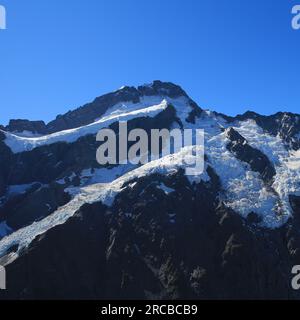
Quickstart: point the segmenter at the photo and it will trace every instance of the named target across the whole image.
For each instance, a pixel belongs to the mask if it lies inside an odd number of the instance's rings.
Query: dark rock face
[[[227,132],[227,136],[230,141],[227,146],[228,150],[235,154],[238,159],[249,164],[252,170],[260,173],[262,177],[265,182],[270,183],[276,173],[275,169],[271,162],[266,155],[259,150],[252,147],[248,144],[247,140],[243,137],[236,131],[231,127]]]
[[[47,131],[44,121],[32,121],[26,120],[19,119],[15,120],[10,120],[9,125],[5,127],[6,132],[7,131],[20,133],[24,131],[28,131],[34,133],[41,134],[45,134]]]
[[[291,267],[299,261],[300,253],[299,221],[295,219],[279,230],[261,230],[252,222],[246,221],[215,199],[220,184],[212,169],[209,170],[212,182],[191,186],[182,172],[171,176],[162,176],[156,175],[139,179],[133,187],[127,187],[117,198],[112,208],[108,208],[100,203],[83,206],[76,215],[63,225],[54,228],[36,239],[21,255],[17,260],[7,266],[8,291],[0,293],[3,299],[15,298],[20,299],[110,299],[150,298],[233,299],[300,299],[299,292],[291,290],[290,279]],[[176,191],[166,194],[158,186],[161,182]]]
[[[129,102],[138,103],[140,100],[140,95],[136,88],[132,87],[124,87],[124,88],[114,93],[110,93],[97,98],[91,103],[85,105],[73,111],[70,111],[63,115],[59,115],[56,119],[50,122],[47,126],[47,131],[51,133],[63,130],[74,128],[88,124],[92,122],[96,119],[101,117],[109,108],[120,102]]]
[[[87,211],[84,206],[82,209],[86,214],[84,220],[80,213],[72,220],[71,225],[53,230],[48,233],[50,242],[44,240],[44,236],[39,237],[36,241],[35,249],[32,250],[32,257],[28,256],[29,260],[24,256],[18,262],[14,267],[12,264],[12,274],[18,269],[23,267],[23,263],[29,262],[31,271],[26,277],[24,273],[19,277],[11,280],[9,286],[16,288],[20,286],[24,288],[24,292],[17,293],[18,288],[11,297],[17,294],[19,298],[34,297],[35,295],[39,299],[46,299],[52,297],[87,298],[91,298],[96,295],[100,294],[101,286],[99,286],[99,281],[105,281],[104,276],[107,271],[104,263],[105,259],[105,247],[107,239],[107,230],[105,230],[104,208],[100,205],[97,205]],[[64,272],[62,269],[64,263],[67,268]],[[58,246],[56,249],[51,249],[52,245]],[[98,274],[98,279],[94,278],[94,274]],[[30,284],[28,283],[34,278],[34,283]],[[72,267],[68,264],[73,260]],[[39,268],[44,268],[41,273]],[[36,273],[35,277],[32,273]]]
[[[148,96],[167,96],[171,98],[176,98],[182,96],[188,97],[185,91],[180,87],[170,82],[164,82],[157,80],[155,80],[152,84],[148,85],[140,86],[138,88],[139,93],[143,96],[143,95]]]
[[[43,186],[37,183],[31,187],[32,188],[25,193],[14,197],[7,201],[0,209],[0,220],[4,220],[13,230],[17,230],[45,217],[52,213],[59,207],[70,201],[70,196],[66,193],[61,185],[55,184]]]
[[[202,110],[199,108],[197,104],[192,101],[190,103],[191,105],[193,110],[190,112],[186,120],[186,121],[190,123],[195,124],[196,120],[196,118],[200,118],[201,114],[202,114]]]

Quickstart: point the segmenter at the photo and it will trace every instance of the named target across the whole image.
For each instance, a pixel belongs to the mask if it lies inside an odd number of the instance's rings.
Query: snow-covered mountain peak
[[[0,130],[1,163],[0,178],[0,235],[9,235],[0,241],[0,248],[3,254],[14,245],[22,247],[29,245],[36,236],[64,223],[71,217],[86,203],[101,202],[107,206],[114,207],[116,198],[131,188],[132,184],[147,178],[147,186],[140,186],[138,197],[142,197],[148,186],[162,185],[165,190],[170,190],[163,195],[169,198],[176,191],[181,198],[184,191],[173,185],[165,186],[164,182],[157,180],[171,176],[180,181],[179,186],[192,193],[191,203],[200,189],[208,197],[214,196],[213,202],[230,210],[247,222],[250,215],[258,228],[274,229],[284,226],[295,214],[300,193],[299,153],[300,127],[298,114],[281,113],[271,116],[262,116],[253,112],[247,112],[243,115],[235,117],[228,117],[212,111],[201,109],[180,87],[170,83],[155,81],[151,84],[138,87],[123,87],[116,91],[95,99],[92,103],[70,112],[45,125],[47,130],[41,135],[22,134],[4,129]],[[205,133],[205,172],[192,178],[183,179],[179,172],[187,167],[181,163],[182,157],[187,156],[186,149],[145,165],[120,165],[105,167],[98,165],[95,158],[98,145],[95,138],[98,131],[103,128],[116,128],[119,121],[127,121],[132,128],[153,129],[160,128],[203,129]],[[32,124],[25,121],[19,123],[28,130]],[[13,196],[9,195],[9,190],[23,190]]]

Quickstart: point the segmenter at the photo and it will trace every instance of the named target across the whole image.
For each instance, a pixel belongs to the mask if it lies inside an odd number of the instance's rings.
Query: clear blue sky
[[[0,31],[0,122],[5,125],[10,118],[22,118],[50,120],[56,116],[92,100],[97,96],[116,89],[123,85],[138,85],[157,79],[179,83],[200,106],[233,115],[251,109],[263,114],[270,114],[280,110],[300,113],[300,32],[291,28],[291,7],[300,1],[283,0],[87,0],[0,0],[0,4],[6,5],[8,30]]]

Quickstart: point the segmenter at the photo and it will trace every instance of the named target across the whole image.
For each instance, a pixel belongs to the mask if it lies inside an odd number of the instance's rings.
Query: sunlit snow
[[[153,117],[165,110],[169,102],[175,107],[178,117],[185,128],[205,129],[205,153],[207,157],[205,168],[210,165],[220,178],[222,190],[219,195],[220,200],[245,218],[251,212],[256,212],[262,219],[261,227],[276,228],[284,224],[293,213],[289,201],[289,194],[300,195],[300,151],[288,151],[280,137],[275,137],[268,134],[252,120],[232,123],[228,123],[220,116],[216,116],[213,112],[203,111],[201,117],[197,119],[195,124],[187,123],[186,118],[192,109],[187,98],[183,97],[175,99],[156,97],[145,97],[139,104],[129,103],[120,103],[109,109],[101,118],[89,125],[40,137],[20,137],[7,132],[5,143],[16,153],[32,149],[42,145],[46,145],[60,141],[73,142],[84,135],[97,133],[101,128],[109,126],[113,122],[146,116]],[[82,171],[79,176],[81,183],[79,187],[69,187],[65,190],[72,195],[72,200],[67,204],[42,220],[34,223],[7,236],[0,241],[0,255],[4,254],[12,245],[19,244],[19,249],[30,244],[35,237],[58,225],[65,223],[84,203],[90,203],[101,201],[108,206],[112,204],[116,195],[122,190],[124,183],[129,182],[135,178],[143,177],[154,173],[167,174],[175,172],[180,168],[186,168],[183,159],[190,155],[189,146],[179,152],[151,162],[139,167],[135,165],[121,165],[110,168],[92,169],[88,168]],[[231,126],[246,139],[249,145],[262,151],[270,159],[276,170],[276,175],[272,184],[267,186],[258,173],[252,171],[249,165],[237,159],[226,147],[229,141],[224,130]],[[190,182],[210,181],[206,169],[200,176],[188,176]],[[163,184],[157,186],[167,194],[175,191]],[[64,185],[65,178],[56,181]],[[76,175],[72,172],[68,178]],[[174,123],[174,127],[179,125]]]

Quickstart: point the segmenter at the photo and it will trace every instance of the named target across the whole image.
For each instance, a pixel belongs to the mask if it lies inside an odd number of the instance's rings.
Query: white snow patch
[[[251,146],[258,149],[268,156],[268,157],[275,167],[276,173],[272,187],[278,195],[278,200],[276,209],[279,209],[284,216],[284,223],[288,217],[292,215],[292,211],[289,200],[289,195],[300,195],[300,189],[299,151],[297,152],[291,152],[286,149],[282,140],[279,136],[275,137],[265,133],[253,120],[247,120],[239,123],[234,129],[238,131],[243,137],[245,137]]]
[[[135,165],[129,163],[125,165],[120,165],[109,168],[91,169],[91,168],[83,170],[80,175],[81,181],[81,186],[92,185],[90,184],[101,183],[109,183],[120,177],[126,173],[138,167],[139,166]]]
[[[181,167],[185,167],[184,163],[184,159],[192,157],[191,152],[191,147],[186,147],[179,152],[148,163],[132,171],[125,174],[119,178],[109,183],[99,183],[83,187],[66,188],[66,189],[74,198],[67,204],[61,207],[53,213],[45,218],[17,231],[10,235],[4,238],[0,242],[0,256],[5,254],[8,249],[13,245],[18,244],[20,249],[28,246],[32,241],[37,236],[56,226],[65,223],[84,203],[92,203],[101,201],[108,206],[112,205],[113,202],[116,195],[123,190],[123,184],[134,179],[157,173],[164,175],[175,172]],[[208,181],[209,177],[206,171],[201,176],[194,177],[193,181],[199,181],[201,180]]]
[[[287,166],[289,169],[296,170],[300,170],[300,148],[298,151],[292,152],[290,157],[287,161]]]

